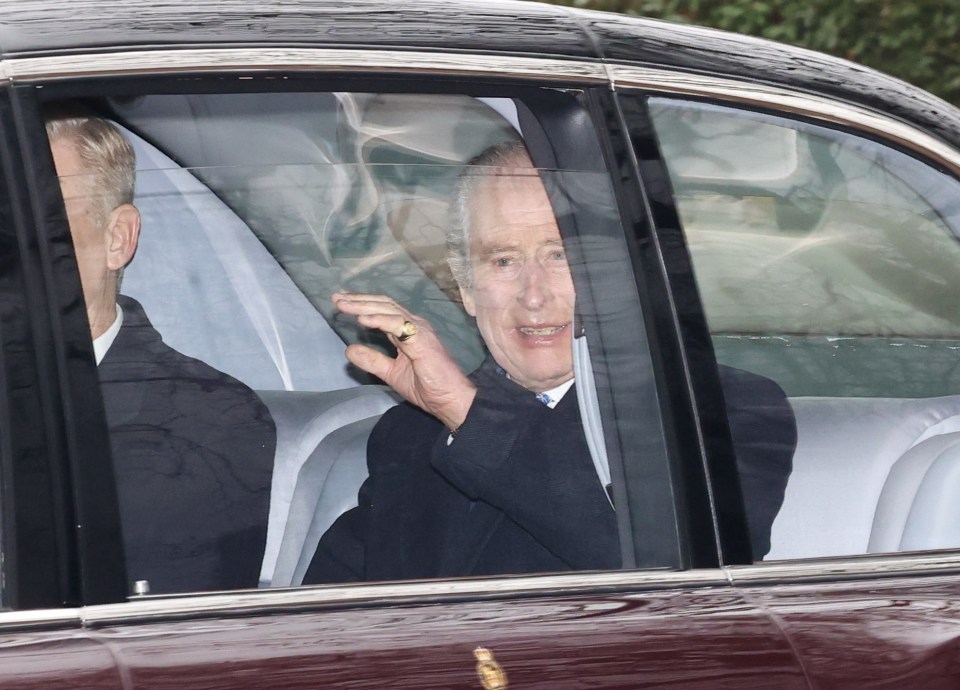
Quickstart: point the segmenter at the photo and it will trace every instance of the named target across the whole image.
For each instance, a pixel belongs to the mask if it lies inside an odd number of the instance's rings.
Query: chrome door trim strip
[[[489,75],[569,81],[607,83],[608,77],[603,64],[572,60],[444,52],[309,48],[213,48],[200,49],[134,50],[122,52],[31,58],[11,58],[0,61],[0,78],[15,81],[43,81],[83,77],[150,75],[214,71],[300,71],[417,72],[421,74]]]
[[[289,610],[408,604],[539,596],[585,596],[613,592],[625,594],[647,591],[736,586],[784,585],[828,581],[914,576],[960,575],[960,552],[934,552],[763,563],[752,565],[688,571],[644,571],[558,574],[423,582],[298,587],[218,593],[201,593],[172,596],[132,597],[128,602],[77,608],[0,612],[0,633],[7,629],[84,627],[134,623],[176,618],[228,615],[253,615]]]
[[[575,573],[399,583],[309,586],[217,593],[192,593],[174,596],[156,595],[132,597],[125,603],[99,605],[80,608],[0,612],[0,632],[7,628],[95,625],[102,625],[196,616],[255,614],[289,609],[430,603],[441,600],[508,598],[523,596],[576,596],[608,591],[625,592],[677,588],[696,588],[729,586],[728,576],[720,569],[690,571],[616,571],[597,573]]]
[[[626,592],[678,588],[727,587],[730,581],[721,569],[675,572],[664,571],[585,573],[421,582],[350,585],[314,586],[217,594],[189,595],[169,598],[153,597],[132,598],[126,603],[87,607],[80,612],[85,625],[93,626],[187,616],[254,614],[284,610],[313,608],[430,603],[446,600],[458,601],[537,596],[566,596],[589,595],[600,592]]]
[[[960,583],[960,552],[918,552],[913,553],[855,556],[844,558],[826,558],[791,561],[776,561],[745,566],[730,566],[725,569],[734,585],[768,583],[785,584],[827,580],[837,580],[907,576],[957,574]]]
[[[65,608],[61,609],[45,609],[18,611],[0,611],[0,633],[12,629],[56,629],[81,627],[82,621],[81,608]]]
[[[609,71],[614,87],[632,87],[674,95],[712,97],[729,102],[766,108],[843,125],[859,131],[879,135],[905,148],[927,156],[947,167],[955,174],[960,175],[960,152],[942,141],[908,124],[867,108],[777,86],[660,69],[610,64]]]

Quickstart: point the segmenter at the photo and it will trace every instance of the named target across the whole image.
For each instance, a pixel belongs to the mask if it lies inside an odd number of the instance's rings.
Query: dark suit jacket
[[[129,580],[148,580],[153,593],[257,587],[265,543],[276,432],[269,411],[252,390],[235,379],[165,345],[137,302],[122,295],[118,300],[123,312],[123,326],[98,368],[104,400],[118,491]]]
[[[759,561],[770,549],[770,535],[773,522],[782,505],[797,442],[797,428],[795,416],[783,390],[772,380],[746,371],[721,365],[719,371],[736,459],[754,560]]]
[[[581,424],[574,386],[552,411],[536,400],[535,396],[497,372],[489,358],[473,376],[478,395],[453,443],[447,446],[448,433],[436,419],[407,403],[389,410],[375,427],[368,445],[369,477],[360,490],[358,506],[340,517],[322,538],[304,581],[309,583],[618,568],[621,564],[616,517],[591,461]],[[769,547],[770,526],[783,498],[796,438],[792,413],[782,392],[772,382],[736,369],[721,373],[725,383],[730,382],[734,402],[749,401],[750,411],[730,415],[739,461],[764,465],[759,471],[746,473],[744,493],[760,504],[749,524],[757,532],[752,544],[764,554]],[[784,443],[766,435],[786,433]]]

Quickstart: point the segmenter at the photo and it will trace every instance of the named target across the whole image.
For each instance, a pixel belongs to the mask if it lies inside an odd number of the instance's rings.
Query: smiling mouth
[[[564,330],[567,326],[566,324],[562,326],[544,327],[539,328],[527,327],[520,327],[518,330],[526,335],[537,336],[549,336],[554,335]]]

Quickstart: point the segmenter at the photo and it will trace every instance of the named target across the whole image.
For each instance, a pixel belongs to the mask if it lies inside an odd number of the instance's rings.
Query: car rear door
[[[341,684],[356,687],[496,687],[503,673],[514,687],[633,687],[671,683],[707,687],[763,682],[780,688],[806,686],[792,651],[770,616],[732,588],[721,564],[690,388],[684,384],[676,331],[648,208],[651,193],[639,184],[602,68],[594,64],[471,56],[416,55],[425,75],[401,67],[412,55],[333,51],[291,51],[278,67],[275,54],[252,50],[130,53],[128,66],[96,56],[72,59],[71,77],[39,58],[19,66],[23,137],[34,142],[30,176],[45,232],[54,233],[68,276],[51,288],[56,300],[77,299],[78,283],[51,160],[43,145],[40,105],[82,96],[126,127],[153,158],[137,177],[153,191],[137,194],[145,222],[143,244],[125,279],[125,289],[135,291],[168,343],[248,381],[264,398],[321,399],[333,386],[310,378],[319,361],[339,376],[341,342],[330,353],[298,349],[269,290],[215,313],[221,294],[284,280],[299,291],[301,312],[290,321],[333,326],[344,341],[359,337],[325,313],[331,275],[384,291],[401,290],[415,274],[414,288],[403,294],[447,334],[454,354],[470,367],[482,351],[438,270],[436,226],[442,226],[450,173],[465,164],[464,147],[482,147],[491,133],[521,133],[551,190],[564,237],[582,256],[576,281],[596,379],[599,416],[621,536],[623,571],[596,573],[270,589],[223,594],[187,592],[139,597],[121,566],[108,564],[103,598],[87,597],[81,614],[85,642],[91,639],[115,656],[128,687],[310,687]],[[189,349],[204,339],[185,336],[183,305],[204,304],[200,312],[215,341],[259,305],[266,305],[254,322],[276,325],[280,347],[265,356],[238,364],[238,348],[210,347],[208,355]],[[210,233],[203,251],[188,248],[173,261],[147,244],[196,217],[187,234]],[[115,495],[82,483],[74,489],[85,506],[106,495],[109,510],[100,517],[116,531],[100,543],[120,544]],[[64,340],[86,380],[95,374],[88,337],[77,327]],[[723,552],[745,559],[746,531],[742,523],[719,531]],[[274,563],[263,571],[266,582],[278,572],[287,526],[281,519]],[[101,441],[107,435],[101,407],[90,405],[90,424]],[[219,285],[212,269],[180,263],[212,256],[225,272]],[[255,238],[259,259],[215,250],[250,245]],[[236,230],[198,215],[208,202]],[[336,199],[343,204],[318,216],[316,200]],[[186,192],[163,186],[172,174],[191,185]],[[185,198],[188,210],[173,216],[167,201]],[[282,270],[261,278],[255,269],[268,262]],[[79,583],[97,582],[92,570],[80,570]],[[340,119],[324,121],[316,114],[325,106]],[[435,114],[461,113],[453,127]],[[33,626],[41,641],[59,639]],[[263,157],[270,141],[286,145]],[[319,139],[300,138],[317,129]]]
[[[807,687],[791,650],[773,622],[735,592],[714,572],[695,576],[680,574],[599,574],[413,584],[366,585],[161,601],[134,601],[114,607],[95,607],[87,613],[92,635],[117,652],[132,687],[171,688],[187,683],[199,687],[384,687],[514,688],[529,687],[650,687],[668,685],[687,687]]]

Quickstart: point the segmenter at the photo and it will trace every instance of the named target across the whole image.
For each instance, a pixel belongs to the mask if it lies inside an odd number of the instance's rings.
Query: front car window
[[[951,503],[952,451],[960,413],[958,367],[960,316],[955,297],[960,286],[960,186],[954,178],[881,142],[805,122],[716,105],[657,98],[650,101],[658,138],[668,167],[718,362],[768,376],[786,392],[797,418],[799,438],[784,504],[774,525],[770,558],[812,557],[960,546],[960,536],[945,506]]]

